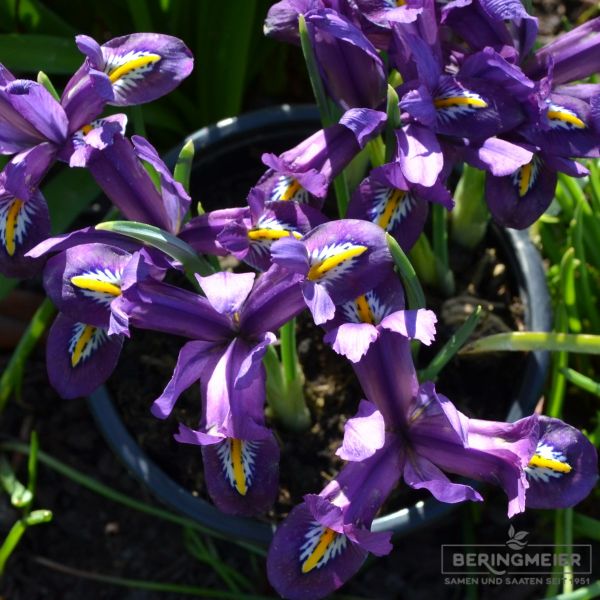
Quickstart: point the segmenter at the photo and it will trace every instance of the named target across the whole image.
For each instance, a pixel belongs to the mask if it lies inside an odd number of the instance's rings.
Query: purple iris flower
[[[437,134],[459,139],[466,138],[472,141],[483,141],[500,133],[515,128],[523,121],[524,115],[515,97],[515,89],[522,89],[523,95],[531,91],[532,85],[525,77],[521,76],[497,55],[491,57],[488,52],[481,55],[487,65],[494,57],[500,65],[485,71],[485,77],[475,77],[469,62],[454,75],[444,74],[444,66],[428,44],[419,37],[412,34],[405,35],[398,27],[394,32],[415,61],[419,79],[405,84],[399,89],[400,107],[412,121],[429,128]],[[512,84],[509,92],[504,84],[508,79]]]
[[[357,23],[361,30],[373,45],[379,50],[388,50],[392,37],[392,27],[395,22],[404,26],[414,22],[428,4],[428,0],[402,0],[398,2],[394,0],[351,0],[350,4],[353,15],[353,21]]]
[[[404,442],[412,448],[403,467],[404,480],[412,487],[429,489],[437,499],[446,502],[458,502],[466,499],[481,500],[479,494],[469,486],[450,482],[440,469],[475,479],[501,484],[509,498],[509,517],[524,510],[528,486],[526,469],[546,435],[539,427],[539,417],[532,416],[511,424],[473,420],[458,412],[449,400],[436,392],[431,382],[419,387],[410,352],[408,338],[431,339],[434,321],[428,311],[402,311],[401,293],[397,289],[381,287],[343,307],[338,321],[325,337],[336,349],[354,359],[353,367],[367,397],[379,409],[372,419],[377,428],[384,424],[388,431],[399,431]],[[580,500],[588,494],[595,481],[595,451],[583,435],[557,420],[551,421],[576,433],[569,438],[575,449],[563,449],[575,463],[583,465],[577,479],[580,487],[568,498]],[[370,444],[369,439],[382,440],[382,434],[365,436],[362,449],[353,433],[352,444],[342,446],[340,456],[347,460],[361,460],[361,456],[371,456],[379,447],[379,443]],[[378,322],[378,335],[374,341],[370,332]],[[352,325],[353,337],[340,320]],[[538,503],[537,492],[531,492],[530,500]]]
[[[255,273],[235,274],[223,272],[207,277],[197,277],[206,298],[164,283],[146,281],[138,282],[125,289],[120,300],[121,308],[133,326],[181,335],[193,339],[182,346],[172,378],[162,394],[153,404],[152,413],[159,418],[167,418],[181,393],[200,379],[203,403],[199,431],[182,426],[177,437],[179,441],[201,445],[210,494],[215,504],[225,511],[236,514],[257,514],[265,511],[276,497],[278,450],[271,431],[264,426],[265,372],[261,361],[268,345],[276,340],[272,332],[304,309],[304,304],[298,284],[299,277],[291,276],[277,265],[255,280]]]
[[[396,438],[392,438],[387,442],[382,441],[379,450],[361,462],[350,462],[341,471],[319,494],[306,494],[303,503],[295,507],[277,529],[269,550],[267,561],[268,579],[280,595],[291,600],[316,600],[333,592],[357,572],[370,552],[376,555],[385,555],[392,550],[389,532],[371,533],[370,525],[377,512],[397,483],[400,471],[402,450]]]
[[[517,56],[526,56],[534,45],[538,29],[537,18],[530,16],[519,0],[453,0],[443,7],[441,13],[441,23],[449,27],[467,42],[472,49],[479,50],[490,47],[509,58],[513,59]]]
[[[305,502],[294,509],[277,530],[267,560],[269,579],[280,594],[291,599],[319,599],[337,589],[357,571],[369,552],[379,555],[390,552],[389,533],[370,533],[369,528],[372,520],[401,476],[410,487],[429,489],[438,500],[452,503],[467,500],[481,500],[481,496],[469,485],[452,483],[440,469],[504,486],[510,498],[509,516],[526,508],[552,508],[572,506],[589,494],[597,479],[597,451],[583,434],[559,420],[535,415],[513,423],[501,423],[469,419],[457,411],[448,399],[436,393],[431,382],[420,386],[405,404],[403,424],[389,422],[372,402],[362,401],[356,416],[346,422],[343,444],[336,454],[349,462],[335,479],[317,496],[305,495]],[[371,379],[384,374],[371,371]]]
[[[306,16],[306,24],[322,79],[330,97],[345,110],[352,108],[377,108],[384,102],[386,91],[386,77],[382,61],[375,48],[360,29],[333,10],[310,11]]]
[[[325,325],[326,333],[324,341],[332,345],[334,350],[354,363],[358,363],[384,331],[394,332],[408,339],[417,339],[426,345],[430,345],[435,336],[435,325],[437,319],[433,311],[425,309],[405,310],[404,291],[397,277],[390,277],[373,289],[340,305],[335,317]],[[400,356],[410,362],[404,352]]]
[[[124,337],[129,335],[127,315],[120,310],[117,300],[125,287],[138,280],[163,278],[164,270],[154,265],[144,250],[134,252],[135,244],[128,245],[126,241],[121,247],[95,243],[72,246],[49,259],[44,270],[44,285],[46,292],[60,312],[51,329],[48,340],[47,365],[50,382],[63,398],[73,398],[89,394],[105,381],[112,372],[117,363]]]
[[[551,203],[555,193],[557,178],[557,172],[562,172],[574,177],[584,177],[588,172],[584,166],[574,161],[546,152],[540,148],[526,146],[533,151],[531,160],[508,175],[499,177],[490,173],[486,174],[486,202],[495,220],[502,225],[519,229],[526,228],[536,221],[545,211]]]
[[[302,295],[313,316],[315,324],[321,324],[333,318],[338,304],[345,302],[367,291],[392,274],[392,263],[385,239],[384,231],[375,224],[365,221],[346,219],[323,224],[314,229],[301,240],[285,238],[272,245],[272,261],[293,273],[300,274],[302,281]]]
[[[300,187],[318,198],[324,198],[334,177],[342,171],[366,143],[380,132],[386,120],[385,113],[365,108],[363,109],[350,109],[343,115],[339,122],[314,134],[295,147],[278,156],[266,153],[262,157],[263,162],[279,176],[284,176],[290,179],[289,185]],[[286,198],[275,198],[271,195],[268,199],[273,200]]]
[[[142,136],[133,136],[131,141],[118,133],[111,145],[101,149],[94,148],[89,154],[87,166],[96,181],[106,194],[127,218],[156,226],[176,235],[182,227],[184,217],[189,207],[191,199],[181,184],[175,180],[153,146]],[[157,188],[142,162],[150,164],[158,174],[161,188]]]
[[[75,113],[74,107],[85,110],[82,100],[89,95],[90,79],[104,82],[104,86],[108,85],[110,92],[104,103],[120,106],[126,106],[150,102],[172,91],[184,79],[190,74],[193,68],[193,58],[191,52],[180,39],[168,35],[151,33],[137,33],[110,40],[101,46],[90,37],[83,35],[76,36],[76,43],[79,49],[86,57],[85,62],[67,84],[61,102]],[[100,113],[101,109],[92,115],[88,109],[87,122]],[[87,119],[79,119],[82,126]]]
[[[272,202],[265,204],[260,201],[256,202],[253,197],[262,197],[261,193],[256,189],[249,196],[250,209],[248,221],[240,220],[227,224],[217,237],[219,244],[239,260],[243,260],[252,267],[262,271],[267,270],[271,265],[271,246],[278,240],[288,237],[296,239],[300,239],[317,226],[322,224],[328,220],[321,212],[307,205],[303,205],[293,202]]]
[[[555,86],[586,78],[600,71],[600,17],[597,17],[565,33],[562,34],[554,40],[536,51],[524,64],[524,71],[532,78],[539,79],[545,76],[551,64]]]
[[[441,203],[450,211],[454,204],[449,192],[439,181],[428,187],[410,183],[404,176],[399,162],[393,162],[374,169],[356,190],[348,207],[347,217],[372,221],[394,237],[406,253],[411,248],[423,230],[428,213],[428,202]]]
[[[68,138],[68,118],[62,107],[42,85],[32,81],[15,79],[5,70],[5,77],[0,86],[0,153],[5,154],[15,154],[4,170],[5,176],[4,187],[18,199],[27,200],[36,192],[41,180],[54,161],[58,152]]]
[[[351,14],[349,3],[345,0],[281,0],[270,7],[264,22],[263,30],[265,35],[287,43],[300,44],[298,25],[298,19],[300,15],[304,15],[311,11],[326,9],[331,9],[341,15],[350,16]]]

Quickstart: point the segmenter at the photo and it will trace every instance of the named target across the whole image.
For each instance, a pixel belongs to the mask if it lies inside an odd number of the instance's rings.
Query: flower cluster
[[[482,501],[471,479],[499,485],[507,495],[509,517],[528,508],[570,507],[588,495],[597,479],[597,452],[581,432],[557,419],[533,415],[512,423],[482,421],[463,414],[428,381],[419,382],[411,353],[411,340],[430,345],[435,335],[436,315],[422,307],[408,307],[386,240],[386,231],[407,251],[421,234],[431,201],[451,209],[454,201],[445,184],[453,168],[463,162],[487,170],[486,197],[492,213],[502,224],[524,228],[543,213],[552,198],[557,170],[579,176],[586,171],[572,158],[599,156],[600,88],[594,85],[567,85],[598,69],[600,18],[532,54],[537,25],[517,0],[462,0],[438,6],[431,0],[281,0],[269,10],[266,33],[290,42],[298,41],[298,16],[303,15],[324,86],[341,111],[338,120],[280,155],[264,154],[265,173],[250,191],[245,206],[215,210],[186,220],[191,199],[145,138],[125,136],[125,115],[100,116],[106,104],[121,106],[150,101],[170,91],[192,71],[192,55],[181,41],[159,34],[135,34],[100,45],[84,35],[76,40],[86,59],[58,100],[39,83],[15,79],[4,67],[0,73],[0,152],[14,155],[0,176],[0,270],[19,277],[43,270],[44,289],[60,311],[48,337],[48,372],[51,383],[65,399],[88,394],[107,380],[118,361],[123,342],[135,327],[186,337],[170,381],[150,409],[156,418],[167,419],[183,390],[200,381],[201,401],[197,426],[180,425],[176,440],[200,446],[208,494],[224,513],[256,516],[269,510],[277,496],[279,446],[265,420],[266,374],[263,359],[278,329],[307,308],[334,350],[351,362],[365,397],[347,424],[338,456],[348,463],[319,494],[308,494],[276,530],[267,561],[270,582],[285,598],[321,598],[336,589],[357,571],[369,552],[380,555],[391,551],[390,533],[370,531],[371,521],[401,479],[410,487],[428,489],[440,502]],[[93,227],[50,238],[48,211],[38,186],[55,159],[87,169],[124,217],[162,230],[162,247]],[[384,129],[392,146],[388,161],[373,166],[353,194],[346,218],[330,219],[322,210],[331,183],[370,142],[377,144]],[[252,268],[252,272],[191,273],[183,258],[168,248],[215,256],[232,255]],[[196,291],[166,283],[167,272],[186,269]],[[391,123],[387,90],[389,80],[394,81],[399,123]],[[468,478],[455,483],[445,473]]]

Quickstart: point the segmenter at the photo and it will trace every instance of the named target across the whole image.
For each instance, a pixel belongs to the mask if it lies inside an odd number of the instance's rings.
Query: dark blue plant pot
[[[284,105],[225,120],[197,132],[184,141],[193,140],[196,151],[192,177],[197,189],[203,190],[203,177],[207,176],[214,180],[223,177],[223,189],[227,190],[227,175],[234,170],[240,181],[255,181],[264,169],[260,162],[260,151],[279,152],[320,128],[317,110],[311,106],[290,106]],[[126,428],[106,389],[102,387],[89,398],[88,403],[100,430],[115,453],[134,476],[147,487],[156,498],[177,512],[196,521],[214,533],[227,538],[268,545],[276,526],[251,519],[225,515],[207,502],[197,497],[174,481],[146,455]],[[495,229],[495,235],[514,277],[524,309],[524,322],[528,330],[549,331],[551,327],[550,301],[541,258],[524,231]],[[429,524],[455,510],[456,505],[441,503],[432,498],[375,519],[372,529],[376,531],[387,530],[403,535]],[[508,421],[514,421],[532,413],[542,391],[549,365],[548,352],[535,352],[527,355],[523,376],[517,394],[510,404],[506,417]],[[248,190],[241,187],[231,205],[242,205]],[[247,172],[239,173],[238,156],[246,156]],[[167,156],[167,162],[173,164],[178,154],[178,148]]]

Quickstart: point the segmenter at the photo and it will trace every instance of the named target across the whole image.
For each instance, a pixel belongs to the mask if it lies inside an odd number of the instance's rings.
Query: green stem
[[[417,309],[425,307],[426,303],[424,293],[415,271],[410,261],[397,242],[390,234],[386,233],[386,240],[390,251],[404,285],[408,303],[409,309]]]
[[[583,204],[579,204],[575,210],[574,219],[574,224],[572,228],[572,238],[576,256],[579,261],[577,270],[579,275],[578,282],[581,293],[577,296],[582,300],[585,310],[585,315],[590,321],[592,332],[596,333],[600,332],[600,318],[591,288],[589,273],[586,260],[586,255],[583,240]]]
[[[567,508],[563,510],[564,523],[563,521],[564,537],[564,541],[566,548],[566,554],[570,557],[563,569],[563,593],[569,593],[573,591],[573,570],[570,558],[572,554],[573,534],[573,508]]]
[[[396,138],[395,131],[402,126],[400,112],[398,95],[393,87],[388,84],[387,93],[387,104],[386,109],[387,117],[385,133],[385,162],[387,163],[391,161],[395,153],[396,145]]]
[[[14,523],[0,548],[0,578],[3,574],[5,569],[6,563],[10,557],[25,532],[27,528],[22,518]]]
[[[449,267],[448,248],[447,215],[446,209],[440,204],[433,203],[432,206],[432,219],[433,249],[435,257],[435,262],[438,288],[447,298],[454,294],[455,287],[453,274]]]
[[[322,80],[320,75],[319,70],[308,32],[305,19],[303,15],[299,15],[299,33],[301,45],[307,69],[313,92],[320,114],[322,124],[324,128],[334,124],[335,120],[330,110]],[[338,213],[340,218],[344,218],[349,201],[349,191],[343,170],[334,180],[333,183],[337,201]]]
[[[190,188],[190,182],[191,172],[195,151],[193,142],[190,140],[184,144],[180,152],[175,166],[173,175],[175,180],[180,183],[189,194]]]
[[[387,145],[384,145],[383,141],[381,136],[377,136],[368,142],[366,147],[369,154],[370,161],[373,168],[378,167],[382,165],[386,162]]]
[[[409,253],[410,260],[418,276],[419,280],[429,287],[435,287],[437,279],[435,263],[435,257],[429,241],[425,234],[421,234],[412,248]]]
[[[554,546],[564,546],[564,522],[561,509],[559,509],[554,511]],[[553,596],[558,592],[559,582],[561,574],[561,567],[557,565],[553,566],[552,579],[550,584],[546,590],[546,597]]]
[[[296,345],[296,318],[289,321],[280,328],[280,342],[281,356],[285,381],[287,385],[293,383],[297,376],[300,368],[298,360]]]
[[[538,332],[512,332],[491,335],[468,344],[461,350],[460,354],[471,354],[501,351],[530,351],[541,350],[587,354],[600,354],[600,335],[575,334]]]
[[[38,461],[62,475],[93,492],[113,501],[138,511],[178,525],[184,526],[211,536],[225,539],[262,556],[266,555],[265,550],[254,545],[227,537],[202,526],[193,520],[177,515],[165,510],[134,499],[103,484],[93,478],[83,474],[40,450],[38,454]],[[0,445],[0,449],[6,451],[13,451],[28,455],[30,450],[27,445],[19,442],[5,442]]]
[[[47,297],[41,304],[33,316],[27,328],[14,351],[0,379],[0,414],[4,410],[6,403],[15,387],[27,359],[46,330],[56,311],[51,301]]]
[[[466,248],[471,249],[475,248],[484,238],[490,218],[490,214],[484,199],[485,173],[466,164],[454,194],[455,205],[451,213],[451,239]]]
[[[37,77],[37,82],[45,88],[53,97],[57,102],[60,102],[60,96],[49,78],[43,71],[39,71]]]
[[[421,382],[430,381],[435,381],[439,373],[443,368],[457,353],[474,331],[481,317],[482,309],[480,305],[475,310],[451,337],[426,368],[419,372],[419,379]]]
[[[263,360],[267,375],[267,402],[275,418],[287,429],[294,431],[303,431],[311,425],[311,418],[304,395],[304,376],[296,355],[295,332],[290,332],[291,326],[286,330],[283,326],[280,333],[282,360],[280,361],[276,351],[273,347],[269,346]]]
[[[567,380],[573,384],[594,395],[600,397],[600,382],[594,380],[570,368],[563,368],[561,371]]]
[[[350,198],[345,172],[343,171],[335,177],[333,183],[336,196],[337,205],[339,217],[341,220],[345,217]]]
[[[299,33],[301,45],[309,78],[317,106],[319,110],[323,127],[325,128],[335,123],[330,113],[327,97],[319,71],[315,55],[310,40],[304,16],[301,14],[298,19],[299,23]]]

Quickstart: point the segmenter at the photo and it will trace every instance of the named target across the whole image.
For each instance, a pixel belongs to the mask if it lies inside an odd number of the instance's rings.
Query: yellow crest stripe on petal
[[[453,96],[449,97],[435,98],[434,103],[436,109],[440,109],[458,106],[469,106],[475,108],[484,108],[488,107],[487,102],[480,98],[464,96]]]
[[[254,229],[248,231],[248,238],[252,240],[278,240],[282,238],[287,237],[291,235],[297,239],[301,239],[301,234],[294,232],[290,232],[286,230],[260,229]]]
[[[13,256],[16,249],[16,237],[17,221],[23,204],[23,200],[15,199],[11,205],[6,218],[6,249],[9,256]]]
[[[312,281],[322,278],[327,272],[342,264],[346,261],[361,255],[368,249],[367,246],[359,245],[348,249],[315,264],[310,269],[307,278]]]
[[[377,224],[383,229],[385,230],[388,226],[393,216],[395,211],[399,205],[402,201],[405,194],[404,190],[395,189],[385,204],[385,208],[379,219]]]
[[[543,457],[538,454],[534,454],[534,456],[530,460],[528,466],[533,467],[537,467],[550,469],[557,472],[564,473],[568,473],[573,469],[568,463],[557,460],[552,459]]]
[[[123,77],[135,70],[157,62],[161,60],[161,56],[156,54],[148,54],[131,60],[120,66],[112,70],[108,75],[110,80],[113,84]]]
[[[245,496],[247,492],[247,486],[242,459],[242,441],[233,437],[230,441],[231,447],[231,458],[235,482],[235,486],[240,495]]]
[[[73,368],[77,366],[81,359],[85,349],[87,345],[92,339],[97,328],[90,325],[86,325],[78,339],[72,354],[71,357],[71,364]]]
[[[581,119],[574,114],[569,111],[565,111],[557,109],[548,110],[547,115],[548,119],[563,122],[573,126],[579,129],[585,129],[586,125]]]
[[[121,290],[119,286],[108,282],[84,276],[75,276],[71,278],[71,283],[78,288],[95,292],[107,293],[114,296],[118,296],[121,294]]]
[[[327,527],[321,536],[317,545],[313,551],[302,565],[302,573],[306,574],[315,568],[326,552],[331,543],[335,540],[337,533]]]
[[[281,197],[281,201],[290,201],[301,188],[300,183],[295,179],[293,179]]]
[[[364,294],[360,296],[355,299],[356,306],[358,315],[362,322],[369,324],[374,324],[374,317],[367,300]]]

